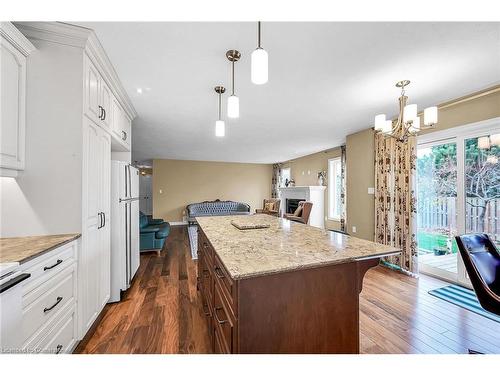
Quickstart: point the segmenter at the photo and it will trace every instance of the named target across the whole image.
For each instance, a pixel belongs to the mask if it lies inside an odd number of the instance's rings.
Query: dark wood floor
[[[186,227],[174,227],[166,243],[166,250],[159,256],[155,253],[141,255],[141,265],[132,286],[122,302],[108,305],[105,309],[102,319],[92,336],[85,344],[78,347],[76,352],[87,353],[210,353],[204,316],[196,287],[196,263],[190,256]],[[487,353],[500,353],[500,324],[429,295],[427,291],[447,284],[426,276],[415,279],[378,266],[366,274],[360,301],[360,344],[362,353],[466,353],[468,347]]]

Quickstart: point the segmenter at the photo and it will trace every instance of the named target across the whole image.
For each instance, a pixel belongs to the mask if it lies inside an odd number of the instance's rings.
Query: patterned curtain
[[[281,164],[273,164],[272,183],[272,198],[278,198],[278,195],[279,191],[278,191],[281,174]]]
[[[416,230],[416,199],[415,195],[416,147],[416,137],[410,137],[407,142],[402,142],[390,137],[386,138],[383,134],[375,134],[375,241],[383,244],[387,244],[401,249],[403,253],[383,259],[390,264],[399,268],[403,271],[414,276],[418,273]]]
[[[341,231],[346,232],[346,145],[342,145],[341,148],[341,217],[340,219]]]

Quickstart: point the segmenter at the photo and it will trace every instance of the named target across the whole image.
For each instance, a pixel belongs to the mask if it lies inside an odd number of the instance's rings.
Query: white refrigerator
[[[112,161],[111,170],[111,288],[110,302],[116,302],[121,300],[121,292],[128,289],[140,263],[139,236],[139,170],[125,162],[117,161]]]

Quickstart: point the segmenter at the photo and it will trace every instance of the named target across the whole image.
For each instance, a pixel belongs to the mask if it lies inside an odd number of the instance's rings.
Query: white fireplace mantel
[[[282,187],[278,188],[279,192],[279,198],[281,199],[280,212],[281,217],[286,211],[286,199],[303,199],[312,202],[313,204],[309,220],[309,225],[324,229],[324,199],[325,201],[324,193],[327,186],[296,186],[294,187]]]

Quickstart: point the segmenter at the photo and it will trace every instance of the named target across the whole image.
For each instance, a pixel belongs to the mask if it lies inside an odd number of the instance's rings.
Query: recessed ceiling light
[[[141,88],[137,88],[137,90],[136,90],[138,94],[142,94],[143,93],[143,89]]]

